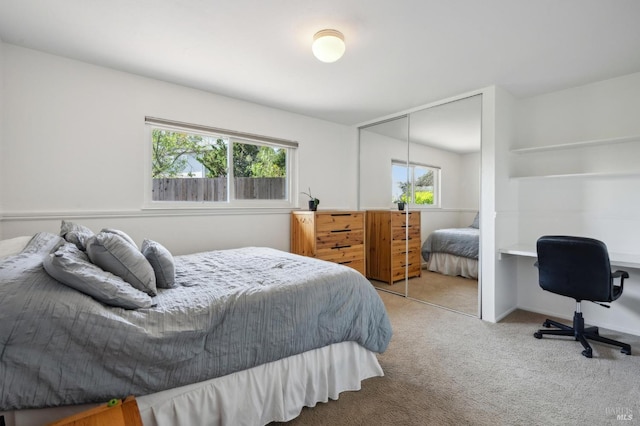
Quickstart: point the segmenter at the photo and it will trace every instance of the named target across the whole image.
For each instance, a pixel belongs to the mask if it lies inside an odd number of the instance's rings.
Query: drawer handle
[[[340,230],[332,230],[329,232],[333,233],[337,233],[350,232],[353,230],[349,229],[344,229]]]
[[[336,246],[330,248],[332,249],[337,249],[348,248],[352,246],[350,245],[344,245],[340,246]]]
[[[339,264],[348,264],[353,262],[351,261],[346,261],[342,262],[339,262]]]
[[[335,213],[331,214],[332,217],[347,216],[351,216],[351,213]]]

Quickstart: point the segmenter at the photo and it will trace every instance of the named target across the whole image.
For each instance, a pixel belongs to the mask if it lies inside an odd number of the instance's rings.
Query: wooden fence
[[[152,197],[153,201],[227,201],[227,177],[217,178],[173,178],[153,179]],[[235,199],[246,200],[279,200],[286,199],[286,178],[282,177],[274,178],[262,178],[240,177],[234,179]]]

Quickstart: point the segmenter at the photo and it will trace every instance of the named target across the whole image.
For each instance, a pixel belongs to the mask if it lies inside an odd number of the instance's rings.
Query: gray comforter
[[[479,249],[479,229],[471,227],[462,228],[440,229],[430,234],[422,245],[422,255],[426,262],[429,260],[430,253],[437,252],[450,254],[473,259],[478,259]]]
[[[145,394],[217,377],[341,341],[354,341],[373,351],[384,352],[393,333],[384,306],[370,283],[359,273],[348,267],[267,248],[247,248],[217,251],[175,257],[178,288],[159,290],[153,308],[133,310],[108,307],[81,293],[61,284],[49,276],[42,267],[42,259],[58,241],[58,236],[42,233],[36,236],[22,253],[0,260],[0,410],[5,410],[106,401],[110,398]]]

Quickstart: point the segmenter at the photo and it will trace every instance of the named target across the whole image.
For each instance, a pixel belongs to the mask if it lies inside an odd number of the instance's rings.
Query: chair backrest
[[[609,302],[613,301],[613,295],[610,262],[606,245],[602,242],[591,238],[567,236],[543,236],[538,239],[537,244],[539,279],[539,285],[545,290],[573,298],[579,301],[584,300],[590,301]]]

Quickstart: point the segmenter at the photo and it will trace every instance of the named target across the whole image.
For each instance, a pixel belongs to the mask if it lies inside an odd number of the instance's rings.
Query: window
[[[146,117],[151,148],[151,186],[149,199],[153,202],[170,202],[185,205],[196,203],[207,203],[211,206],[275,206],[288,207],[292,205],[293,184],[292,173],[297,143],[283,140],[200,126],[193,125]]]
[[[426,207],[439,207],[440,203],[440,168],[416,163],[408,163],[395,160],[392,160],[392,184],[391,193],[393,202],[402,201],[409,204]]]

